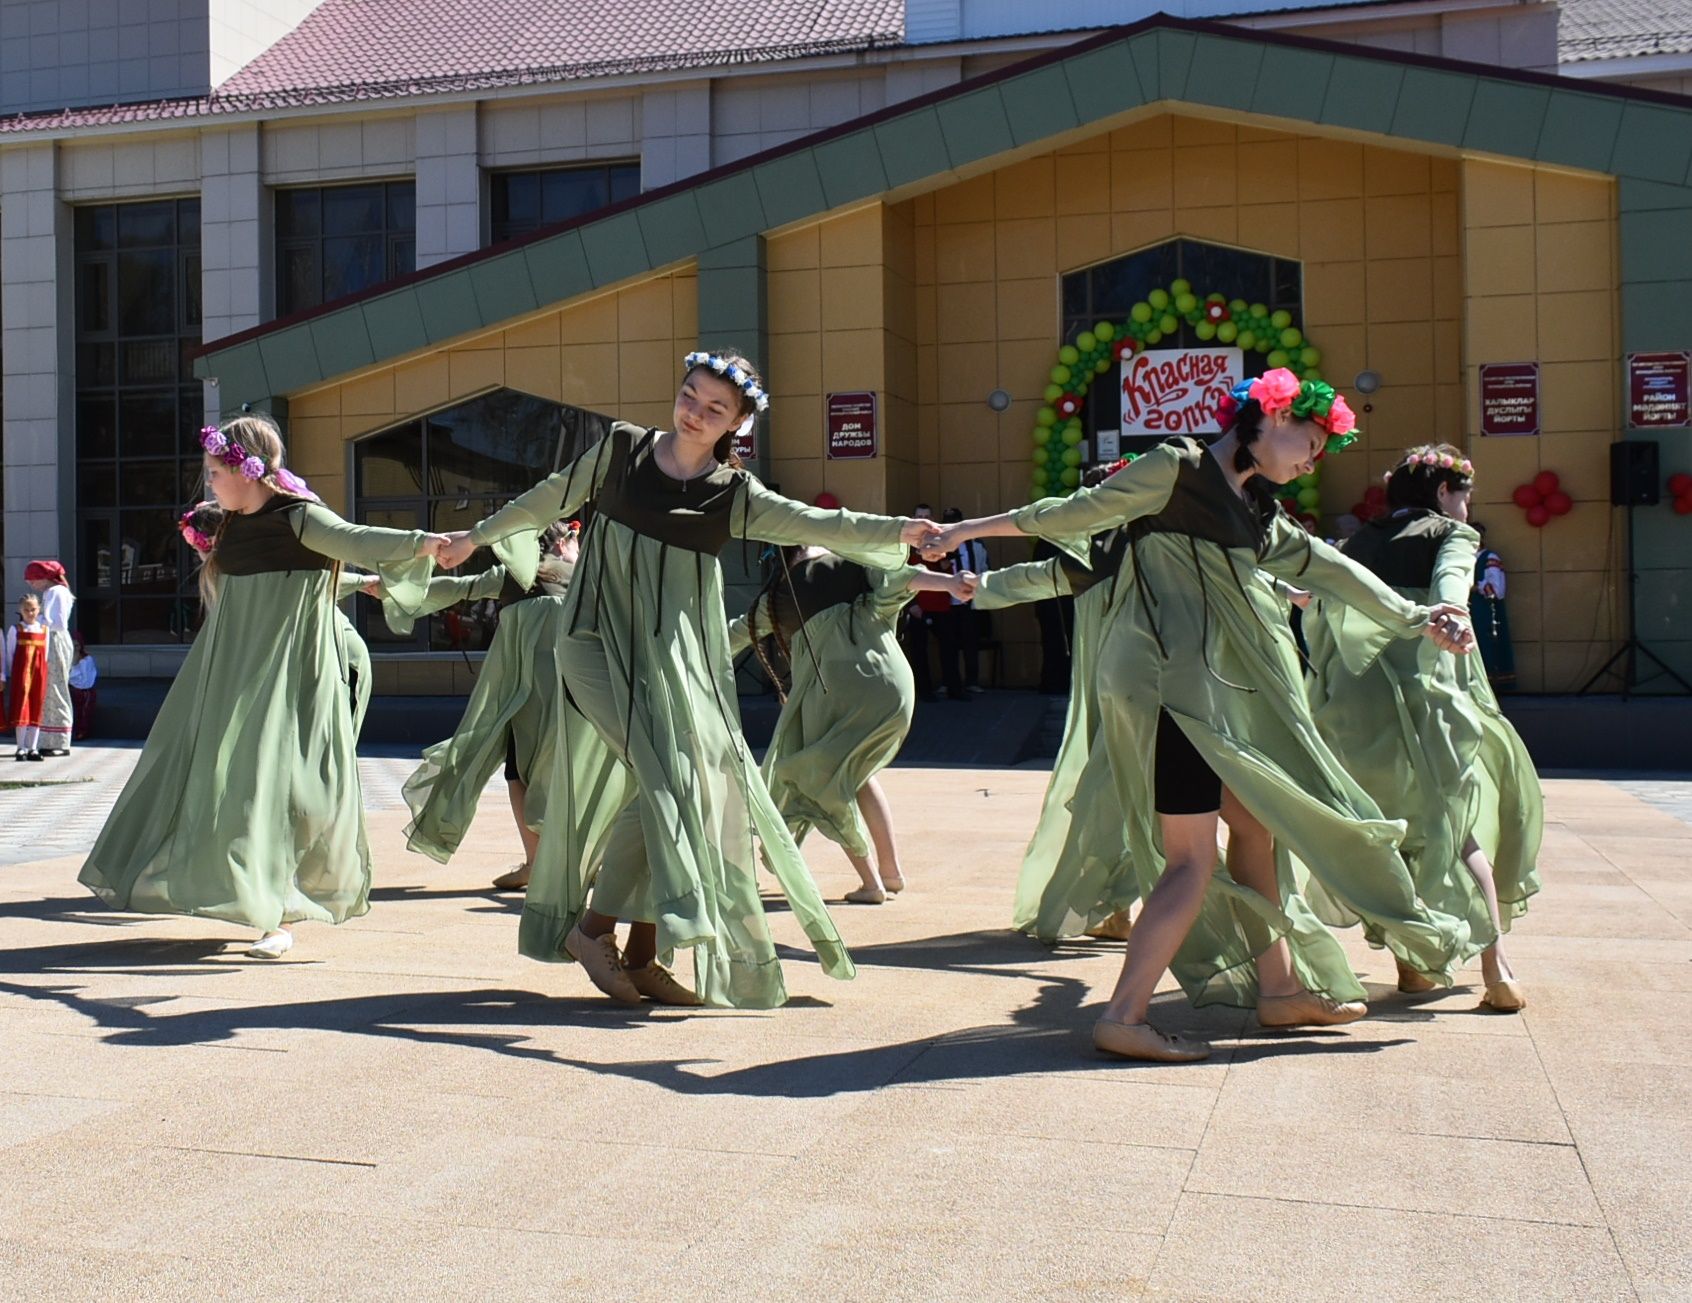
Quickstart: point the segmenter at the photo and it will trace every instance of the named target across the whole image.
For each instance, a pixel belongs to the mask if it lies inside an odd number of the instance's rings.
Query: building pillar
[[[71,356],[73,276],[69,207],[58,202],[56,147],[48,143],[6,150],[0,157],[0,325],[4,330],[4,565],[5,591],[18,592],[27,560],[39,556],[62,558],[74,578],[74,514],[59,507],[74,502],[74,428]]]
[[[435,111],[418,112],[416,123],[416,267],[422,269],[479,249],[482,245],[481,192],[477,108],[473,104]]]
[[[201,145],[202,187],[201,224],[203,339],[206,344],[256,326],[274,316],[274,207],[261,180],[259,125],[255,123],[228,131],[203,133]],[[216,423],[223,417],[217,384],[205,384],[206,421]]]

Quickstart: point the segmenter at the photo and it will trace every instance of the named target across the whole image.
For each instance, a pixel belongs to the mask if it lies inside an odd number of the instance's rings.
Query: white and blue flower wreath
[[[704,351],[694,351],[684,357],[684,369],[689,372],[698,367],[707,367],[735,384],[753,401],[756,411],[763,412],[769,408],[769,396],[762,386],[740,366],[720,356]]]

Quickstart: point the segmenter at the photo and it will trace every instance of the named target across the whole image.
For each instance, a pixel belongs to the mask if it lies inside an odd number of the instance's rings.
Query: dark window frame
[[[330,185],[276,187],[273,193],[273,273],[276,316],[287,317],[366,290],[416,270],[415,179],[362,180]],[[325,246],[354,241],[372,242],[380,247],[381,273],[370,279],[335,277]],[[372,191],[369,201],[380,216],[375,223],[335,230],[325,229],[324,197],[342,197],[359,190]],[[303,257],[311,288],[296,287],[287,273],[292,257]],[[295,204],[310,210],[309,229],[294,229],[287,210]]]
[[[200,300],[200,201],[196,196],[77,206],[73,223],[75,382],[76,534],[73,549],[79,625],[89,643],[153,645],[188,642],[198,621],[197,558],[176,533],[175,521],[200,482],[200,457],[192,437],[204,419],[203,386],[192,375],[192,358],[203,340]],[[140,329],[129,313],[155,311],[165,283],[169,309]],[[104,288],[97,320],[89,321],[91,277]]]
[[[639,195],[641,161],[636,157],[567,164],[490,170],[487,175],[490,243],[497,245],[540,228],[580,217]],[[602,179],[603,199],[585,207],[566,203],[562,187],[550,187],[549,181]],[[510,216],[513,185],[533,183],[536,192],[533,216],[517,218]]]

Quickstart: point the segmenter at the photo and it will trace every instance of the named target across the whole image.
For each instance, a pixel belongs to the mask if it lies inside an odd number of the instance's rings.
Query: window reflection
[[[415,184],[410,181],[277,190],[275,198],[275,252],[277,315],[284,316],[359,292],[415,269]]]
[[[495,172],[490,175],[490,234],[493,243],[500,243],[546,225],[567,221],[640,194],[640,166],[637,160],[573,167]]]
[[[610,425],[606,416],[502,388],[368,437],[355,444],[354,516],[363,523],[388,527],[446,532],[467,529],[606,434]],[[421,622],[404,638],[392,634],[372,608],[362,603],[357,617],[367,643],[388,650],[480,651],[486,648],[497,625],[497,602],[462,603]],[[477,574],[496,564],[491,551],[479,550],[457,573]]]

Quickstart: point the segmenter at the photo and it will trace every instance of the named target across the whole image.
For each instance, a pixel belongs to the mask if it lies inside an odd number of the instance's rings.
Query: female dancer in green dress
[[[1466,633],[1461,610],[1415,606],[1306,533],[1280,511],[1266,481],[1283,483],[1309,471],[1324,448],[1350,443],[1351,412],[1333,389],[1278,368],[1242,386],[1224,435],[1207,448],[1190,439],[1172,439],[1094,488],[946,530],[927,550],[931,555],[970,537],[1039,533],[1083,556],[1085,536],[1127,524],[1131,543],[1115,599],[1120,604],[1098,656],[1101,727],[1145,898],[1121,977],[1093,1036],[1099,1048],[1130,1058],[1202,1059],[1209,1047],[1156,1033],[1145,1021],[1156,981],[1170,967],[1195,1003],[1254,1004],[1265,1026],[1341,1023],[1363,1015],[1362,992],[1343,950],[1276,867],[1273,838],[1283,841],[1415,968],[1444,982],[1469,941],[1464,921],[1424,908],[1397,847],[1404,826],[1388,821],[1324,746],[1312,723],[1289,631],[1259,568],[1361,607],[1404,637],[1426,635],[1455,648]],[[1218,816],[1230,824],[1229,879],[1214,875]]]
[[[538,535],[525,532],[497,544],[495,550],[505,561],[474,577],[441,576],[431,581],[427,601],[410,615],[421,616],[463,601],[496,600],[500,603],[499,623],[454,736],[425,750],[422,763],[404,785],[403,795],[414,816],[406,831],[408,848],[445,863],[459,847],[475,815],[482,791],[503,760],[510,802],[524,850],[524,863],[493,880],[497,890],[522,890],[528,886],[537,849],[554,754],[555,716],[564,687],[553,651],[563,631],[564,600],[578,557],[579,523],[558,521]]]
[[[694,353],[687,356],[671,432],[615,423],[608,438],[443,549],[442,561],[458,565],[475,548],[594,506],[556,654],[566,693],[546,820],[519,934],[522,953],[541,959],[576,958],[601,990],[618,1000],[772,1007],[785,1002],[786,989],[757,888],[755,839],[831,977],[852,977],[854,967],[741,735],[717,556],[735,538],[783,544],[818,543],[873,568],[894,569],[939,527],[930,522],[809,508],[769,491],[732,458],[733,439],[768,401],[751,365],[735,354]],[[694,949],[696,993],[675,980],[659,958],[677,948]],[[627,951],[620,954],[614,934],[619,919],[631,922]]]
[[[1515,730],[1500,711],[1480,655],[1454,656],[1430,646],[1385,640],[1377,626],[1323,600],[1309,621],[1311,706],[1323,738],[1388,817],[1407,820],[1409,831],[1404,843],[1421,897],[1446,912],[1468,917],[1474,937],[1493,939],[1481,954],[1486,1006],[1512,1012],[1525,1007],[1525,995],[1502,952],[1502,935],[1539,887],[1535,865],[1543,826],[1543,798],[1533,763]],[[1480,538],[1467,524],[1474,468],[1456,447],[1441,444],[1412,448],[1387,476],[1388,515],[1366,523],[1342,550],[1410,601],[1449,606],[1467,602]],[[1401,964],[1400,990],[1430,990],[1428,979]],[[1354,922],[1342,913],[1329,921]]]
[[[142,913],[193,914],[258,928],[264,934],[250,954],[276,958],[293,944],[287,924],[303,919],[336,923],[366,912],[370,871],[342,641],[335,616],[336,569],[344,561],[377,569],[388,591],[417,597],[443,535],[353,526],[325,507],[285,468],[279,430],[262,416],[243,416],[201,433],[207,487],[227,513],[202,572],[202,584],[217,596],[160,710],[144,749],[81,872],[79,880],[113,908]]]
[[[944,592],[964,602],[975,592],[973,574],[943,575],[914,565],[873,571],[819,548],[793,548],[783,558],[775,576],[745,615],[730,623],[731,651],[753,647],[780,692],[781,675],[762,650],[766,635],[772,637],[793,675],[761,770],[772,798],[798,845],[814,826],[842,847],[862,882],[844,898],[851,903],[879,904],[905,888],[887,798],[875,776],[896,757],[909,730],[915,704],[915,676],[895,637],[899,617],[916,591]]]
[[[337,603],[334,616],[343,651],[353,723],[352,728],[354,742],[360,736],[370,700],[373,678],[368,648],[341,607]],[[223,526],[225,511],[215,500],[206,500],[195,505],[179,519],[178,528],[184,539],[198,554],[203,564],[215,548],[215,540]],[[361,592],[380,597],[380,580],[375,576],[341,569],[337,577],[336,594],[338,603]],[[210,575],[203,574],[201,599],[208,610],[216,599],[214,570]]]

